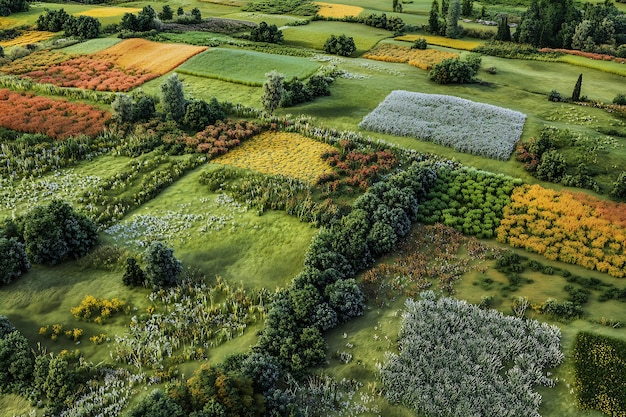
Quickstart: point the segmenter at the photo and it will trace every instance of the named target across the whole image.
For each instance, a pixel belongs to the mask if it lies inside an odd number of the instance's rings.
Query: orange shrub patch
[[[575,264],[591,269],[596,269],[616,277],[626,277],[626,204],[604,202],[587,195],[565,191],[559,192],[536,185],[525,185],[514,190],[511,204],[504,208],[504,216],[496,232],[499,241],[543,255],[549,259]]]
[[[408,62],[410,65],[415,66],[424,70],[430,70],[434,65],[439,63],[445,59],[452,58],[458,58],[459,54],[431,49],[419,50],[408,47],[390,44],[383,44],[378,46],[364,55],[365,58],[388,62],[397,62],[404,63]]]
[[[40,31],[26,31],[16,38],[0,42],[0,46],[4,47],[17,46],[21,46],[35,43],[47,40],[54,36],[54,32]]]
[[[83,134],[94,137],[102,131],[105,123],[110,117],[109,113],[88,105],[69,102],[64,100],[57,100],[25,93],[18,93],[5,89],[0,89],[0,126],[17,131],[32,133],[42,133],[54,138],[62,138]]]
[[[124,68],[137,68],[155,74],[161,75],[172,70],[193,56],[209,48],[182,44],[173,44],[153,42],[143,39],[134,38],[125,40],[113,46],[95,54],[93,56],[106,59]]]
[[[348,16],[352,16],[356,17],[364,10],[362,7],[346,5],[342,4],[337,4],[320,2],[313,3],[319,6],[318,15],[324,17],[332,17],[339,18]]]

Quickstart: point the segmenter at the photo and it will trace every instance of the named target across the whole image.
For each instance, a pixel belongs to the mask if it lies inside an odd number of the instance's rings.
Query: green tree
[[[24,273],[27,272],[30,267],[27,257],[24,245],[15,238],[7,239],[3,237],[0,237],[0,284],[7,284],[13,281]]]
[[[429,73],[429,78],[434,81],[440,84],[463,83],[470,83],[477,72],[477,69],[474,63],[463,60],[460,60],[456,58],[444,59],[441,63],[435,65]]]
[[[622,199],[626,199],[626,170],[620,173],[617,179],[613,184],[613,188],[611,191],[611,196]]]
[[[146,264],[145,273],[147,282],[152,285],[153,288],[158,289],[176,285],[178,284],[180,275],[183,270],[181,262],[174,257],[174,252],[173,248],[168,247],[162,242],[153,240],[147,248],[144,257]]]
[[[125,417],[183,417],[186,415],[180,405],[176,403],[173,399],[163,393],[162,391],[155,390],[145,397],[127,412]]]
[[[442,0],[441,5],[441,16],[447,16],[449,8],[449,0]]]
[[[462,15],[467,17],[471,17],[473,10],[473,0],[463,0],[461,13]]]
[[[508,42],[511,41],[511,35],[510,28],[508,24],[508,18],[506,15],[502,16],[498,24],[498,29],[494,39],[496,40]]]
[[[275,70],[265,74],[266,80],[263,85],[262,103],[265,110],[271,114],[278,108],[284,93],[284,75],[279,73]]]
[[[134,103],[131,97],[127,94],[119,92],[115,94],[115,98],[111,104],[112,110],[112,118],[117,121],[124,123],[134,121]]]
[[[22,393],[31,385],[35,360],[32,354],[27,340],[19,331],[15,330],[5,334],[0,334],[0,393]]]
[[[39,15],[36,24],[37,30],[43,31],[58,32],[62,30],[65,24],[72,16],[67,13],[62,7],[61,9],[57,10],[46,10],[46,14]]]
[[[279,43],[283,42],[283,34],[281,30],[274,24],[269,25],[263,21],[257,26],[252,29],[250,35],[250,39],[256,42]]]
[[[433,0],[429,16],[428,27],[429,32],[437,35],[440,31],[439,22],[440,22],[439,9],[439,5],[437,0]]]
[[[123,284],[127,286],[143,286],[146,281],[146,277],[145,273],[141,268],[134,257],[129,257],[126,261],[126,265],[124,274],[122,280]]]
[[[335,54],[341,56],[349,56],[356,50],[356,46],[353,37],[348,37],[344,34],[339,36],[331,35],[331,37],[326,40],[323,48],[326,53],[331,54]]]
[[[177,10],[177,16],[181,16],[184,15],[184,9],[182,7],[178,7]]]
[[[25,12],[29,10],[29,3],[25,0],[0,0],[0,16],[8,16],[13,13]]]
[[[168,21],[173,19],[173,12],[172,8],[168,5],[167,4],[162,7],[162,11],[158,14],[159,19],[162,21]]]
[[[558,183],[566,172],[566,162],[563,156],[557,150],[550,150],[542,154],[539,164],[536,169],[536,177],[542,180]]]
[[[187,102],[184,95],[183,85],[176,73],[171,74],[161,86],[161,101],[165,115],[177,122],[180,122],[184,118],[186,109]]]
[[[573,91],[572,96],[572,100],[575,101],[579,101],[580,99],[581,90],[582,86],[582,80],[583,74],[581,73],[578,78]]]
[[[84,39],[91,39],[99,36],[101,28],[101,24],[99,20],[93,17],[80,15],[82,16],[72,17],[65,22],[63,27],[66,36],[72,36]]]
[[[458,25],[458,21],[460,14],[460,4],[459,0],[452,0],[447,15],[446,19],[446,23],[445,36],[451,38],[457,38],[460,34],[459,26]]]
[[[188,103],[186,108],[186,112],[183,120],[183,124],[190,129],[198,131],[202,130],[207,126],[213,124],[218,120],[221,120],[225,118],[225,114],[221,106],[214,97],[209,104],[203,100],[193,100]]]
[[[201,11],[196,7],[197,8],[193,8],[190,13],[194,22],[199,23],[202,21]]]
[[[337,312],[337,317],[340,322],[344,322],[354,317],[362,315],[364,310],[364,297],[358,285],[355,280],[351,278],[338,281],[327,286],[325,292],[325,296],[328,300],[328,304]]]

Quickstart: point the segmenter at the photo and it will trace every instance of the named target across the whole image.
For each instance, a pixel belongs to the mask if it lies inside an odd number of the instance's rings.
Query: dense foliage
[[[579,406],[583,409],[593,409],[598,410],[608,415],[618,415],[626,409],[626,343],[621,340],[601,335],[581,331],[576,337],[574,348],[574,366],[576,394]]]
[[[0,285],[10,283],[26,272],[30,268],[24,244],[20,242],[15,238],[7,239],[0,235]]]
[[[174,257],[173,248],[166,246],[163,242],[157,241],[153,241],[146,249],[144,256],[146,263],[145,273],[147,282],[155,289],[159,289],[174,286],[178,284],[182,270],[182,263]]]
[[[0,16],[8,16],[13,13],[24,12],[29,10],[29,3],[25,0],[0,0]]]
[[[439,84],[456,84],[471,83],[480,66],[480,57],[478,60],[470,59],[471,55],[467,58],[462,60],[457,58],[452,58],[446,59],[435,65],[429,73],[429,78]]]
[[[281,30],[280,31],[274,23],[269,25],[263,21],[256,27],[251,30],[250,37],[251,40],[256,42],[281,43],[283,39],[283,34]]]
[[[560,348],[560,329],[532,320],[527,321],[505,315],[495,310],[483,310],[464,301],[443,297],[436,299],[433,291],[422,293],[422,299],[418,301],[407,299],[399,340],[399,354],[390,354],[387,361],[380,369],[385,395],[390,401],[404,404],[419,413],[434,416],[465,415],[494,415],[515,417],[525,415],[537,415],[542,398],[533,388],[537,385],[553,386],[554,382],[543,369],[558,366],[563,358]]]
[[[350,56],[356,50],[356,46],[353,37],[349,37],[344,34],[337,36],[333,35],[325,41],[323,48],[325,52],[329,54],[333,54],[341,56]]]

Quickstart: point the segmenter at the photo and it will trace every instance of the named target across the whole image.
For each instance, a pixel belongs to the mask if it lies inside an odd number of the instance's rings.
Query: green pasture
[[[35,24],[39,15],[43,14],[48,10],[58,10],[62,8],[69,14],[74,15],[90,10],[94,10],[102,8],[110,9],[110,7],[106,6],[72,3],[40,3],[31,3],[29,11],[13,14],[7,17],[0,17],[0,29],[5,29],[13,27],[26,25],[30,26]],[[103,25],[115,23],[119,23],[125,11],[122,6],[118,15],[110,16],[96,17]],[[138,7],[133,5],[124,4],[124,7]]]
[[[309,20],[311,17],[303,16],[277,15],[258,12],[250,12],[237,11],[220,17],[257,23],[265,22],[269,25],[275,24],[280,29],[284,29],[287,25],[298,21]]]
[[[324,43],[332,35],[339,36],[343,34],[347,36],[353,37],[357,49],[354,55],[360,55],[372,48],[381,40],[392,36],[392,33],[386,30],[374,28],[362,24],[330,21],[314,21],[307,25],[283,28],[284,40],[286,44],[302,46],[319,50],[323,50]]]
[[[611,61],[595,60],[580,56],[565,54],[558,59],[559,61],[578,66],[587,68],[600,70],[600,71],[618,75],[623,77],[626,76],[626,66],[620,63]]]
[[[87,40],[83,42],[67,47],[61,49],[62,52],[73,54],[91,54],[96,53],[113,46],[122,41],[122,39],[116,38],[106,37],[108,38],[98,38]]]
[[[233,38],[227,35],[217,33],[198,31],[189,31],[184,33],[176,32],[161,32],[159,35],[159,40],[174,43],[183,43],[202,46],[209,46],[216,43],[235,41]],[[244,42],[246,41],[237,40],[237,42]]]
[[[177,72],[197,76],[217,79],[252,86],[261,86],[266,79],[265,74],[275,69],[285,75],[286,81],[296,77],[303,79],[309,77],[320,67],[319,63],[304,58],[281,55],[264,54],[260,52],[223,48],[211,48],[206,51],[191,58],[177,68]]]

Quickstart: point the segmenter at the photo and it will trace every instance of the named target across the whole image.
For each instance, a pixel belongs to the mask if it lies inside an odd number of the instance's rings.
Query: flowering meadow
[[[35,133],[42,133],[54,138],[60,139],[75,135],[82,135],[95,136],[103,131],[105,123],[110,117],[110,113],[85,104],[69,102],[64,100],[57,100],[25,93],[16,93],[6,89],[0,89],[0,126],[22,132]]]
[[[393,38],[399,41],[414,42],[420,38],[424,38],[429,45],[434,45],[469,51],[482,45],[481,43],[472,41],[468,41],[444,37],[442,36],[433,36],[413,35],[409,34],[407,35],[403,35]]]
[[[431,49],[424,49],[424,50],[391,44],[380,44],[362,56],[368,59],[389,62],[395,62],[406,63],[424,70],[430,70],[435,65],[446,59],[457,58],[460,56],[455,53]]]
[[[589,269],[596,269],[615,277],[626,277],[626,203],[609,203],[579,194],[566,191],[559,192],[536,185],[524,185],[515,189],[511,197],[512,203],[504,208],[504,216],[496,232],[498,240],[542,255],[549,259],[580,265]]]
[[[141,8],[131,7],[99,7],[79,12],[75,15],[81,15],[99,18],[104,17],[108,17],[121,16],[126,13],[136,13],[142,10]]]
[[[101,57],[114,63],[125,69],[135,68],[153,74],[162,75],[174,69],[193,56],[205,51],[207,47],[182,44],[152,42],[144,39],[136,38],[130,38],[93,55],[95,57]]]
[[[41,31],[30,30],[20,33],[20,35],[12,39],[8,40],[1,41],[0,44],[3,48],[14,46],[22,46],[36,43],[44,41],[50,39],[54,34],[53,32]]]
[[[526,116],[519,112],[487,104],[478,103],[452,96],[420,93],[397,90],[391,93],[373,111],[363,118],[359,126],[368,130],[401,136],[411,136],[453,148],[458,151],[503,160],[509,158],[521,136]]]
[[[336,149],[329,145],[312,140],[296,133],[267,131],[249,140],[237,149],[217,158],[213,162],[257,171],[267,174],[279,174],[292,177],[311,182],[323,174],[329,174],[333,172],[332,167],[322,159],[322,154]]]
[[[319,6],[319,9],[317,13],[319,16],[324,17],[343,18],[341,17],[351,16],[355,17],[365,10],[361,7],[342,4],[338,4],[321,2],[314,2],[315,5]]]
[[[388,354],[387,360],[380,368],[380,374],[383,384],[384,394],[391,402],[404,404],[419,414],[431,416],[497,416],[504,417],[537,416],[542,397],[533,388],[538,385],[551,386],[555,383],[544,370],[559,365],[563,358],[560,348],[560,331],[558,327],[535,321],[504,315],[496,310],[484,310],[463,300],[443,297],[437,299],[432,291],[425,291],[419,301],[408,299],[405,304],[398,344],[399,354]]]

